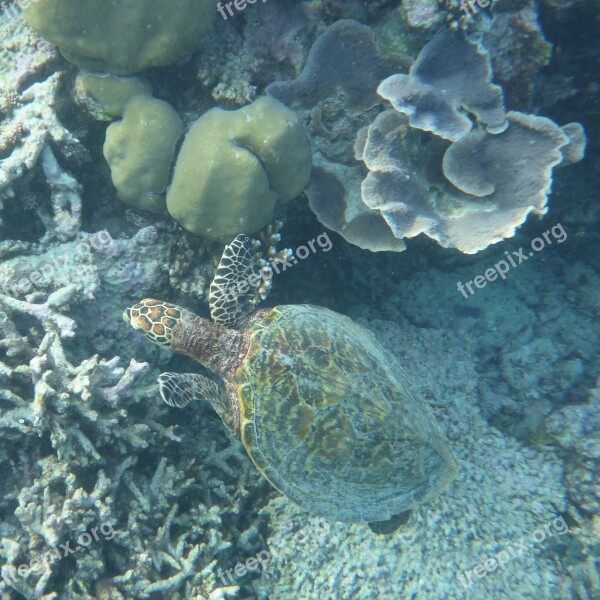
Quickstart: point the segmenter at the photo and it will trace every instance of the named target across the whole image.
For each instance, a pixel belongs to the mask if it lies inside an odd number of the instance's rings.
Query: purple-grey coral
[[[334,157],[326,145],[320,144],[313,163],[318,167],[306,192],[312,208],[322,223],[344,236],[349,242],[370,250],[403,250],[406,246],[393,240],[411,238],[423,232],[444,247],[454,247],[465,253],[475,253],[514,234],[530,213],[545,215],[555,165],[575,162],[584,156],[586,141],[581,124],[570,123],[563,129],[547,118],[504,111],[502,90],[493,84],[489,56],[480,44],[469,41],[462,32],[444,31],[426,45],[408,75],[398,74],[388,77],[378,88],[379,95],[390,100],[395,110],[380,112],[370,124],[356,129],[353,158],[363,162],[367,172],[345,156]],[[311,127],[316,121],[313,110]]]
[[[378,211],[371,210],[360,198],[360,183],[363,173],[358,169],[334,163],[326,163],[322,161],[323,166],[314,168],[309,186],[306,191],[310,206],[324,226],[340,234],[346,241],[360,247],[374,252],[385,251],[401,251],[405,249],[405,244],[402,239],[396,237],[385,220]]]
[[[544,214],[552,180],[552,169],[564,159],[560,149],[569,144],[569,139],[560,127],[547,118],[513,112],[507,114],[509,128],[495,136],[478,128],[446,148],[433,143],[425,144],[408,126],[403,116],[391,110],[379,115],[368,131],[359,133],[356,147],[357,157],[364,161],[370,172],[362,184],[362,199],[367,206],[381,214],[397,237],[408,238],[424,233],[446,247],[454,247],[465,253],[474,253],[515,234],[515,229],[525,221],[529,213]],[[431,165],[441,162],[442,172],[431,169]]]
[[[364,176],[364,171],[353,158],[354,131],[372,121],[372,115],[381,100],[375,93],[381,78],[407,68],[406,57],[385,58],[379,52],[377,39],[370,28],[355,21],[347,19],[334,23],[319,36],[312,48],[302,74],[293,81],[272,83],[267,88],[268,93],[298,111],[311,135],[314,167],[306,193],[312,209],[324,225],[340,233],[347,241],[373,251],[390,250],[399,251],[404,249],[404,243],[396,238],[381,216],[367,207],[360,197],[360,182]]]
[[[461,31],[446,30],[435,37],[423,48],[408,75],[396,74],[382,81],[377,91],[380,95],[390,101],[396,110],[409,116],[411,126],[433,133],[451,141],[458,140],[472,129],[473,123],[466,113],[473,113],[479,122],[487,126],[488,132],[499,133],[507,127],[505,116],[502,91],[500,87],[491,83],[492,73],[489,56],[482,44],[470,42]]]
[[[394,61],[382,57],[379,53],[376,39],[371,29],[355,21],[346,19],[338,21],[329,27],[316,41],[310,50],[306,64],[301,74],[297,79],[287,82],[274,82],[267,86],[267,93],[293,109],[313,107],[326,98],[342,92],[350,107],[366,109],[379,102],[375,92],[380,81],[393,72],[397,65]]]

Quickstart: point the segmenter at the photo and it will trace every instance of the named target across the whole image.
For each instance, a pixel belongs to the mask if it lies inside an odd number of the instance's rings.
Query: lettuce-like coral
[[[216,14],[216,2],[212,0],[174,0],[168,3],[161,0],[122,0],[118,1],[76,0],[45,0],[41,2],[22,3],[26,19],[31,27],[48,40],[58,46],[67,60],[92,71],[102,71],[121,75],[134,74],[147,68],[169,64],[193,48],[199,38],[210,26]]]
[[[242,232],[251,233],[256,232],[270,221],[277,201],[285,202],[297,197],[308,183],[311,165],[311,154],[307,136],[295,113],[276,100],[263,96],[250,105],[236,111],[228,111],[216,108],[209,111],[195,122],[185,139],[177,159],[172,182],[167,194],[167,208],[172,217],[188,230],[211,240],[227,240]]]
[[[411,238],[423,232],[445,247],[453,247],[465,253],[472,254],[515,234],[516,228],[524,222],[530,213],[541,215],[547,213],[547,198],[552,182],[552,169],[564,160],[563,147],[585,145],[580,138],[571,141],[568,131],[581,131],[576,123],[561,128],[548,118],[514,112],[507,113],[509,127],[495,136],[481,129],[474,130],[445,148],[444,143],[426,143],[421,134],[408,127],[404,116],[391,110],[380,114],[369,128],[360,132],[356,146],[357,158],[363,160],[370,172],[361,185],[362,199],[369,208],[380,213],[398,238]],[[441,163],[442,170],[433,176],[429,166]]]
[[[508,125],[505,116],[502,89],[491,83],[492,72],[489,54],[483,45],[470,42],[462,32],[446,30],[435,37],[422,49],[409,74],[394,74],[380,83],[378,90],[379,95],[390,101],[396,110],[409,116],[410,126],[431,132],[445,139],[456,141],[469,132],[474,125],[466,112],[474,114],[480,124],[485,124],[490,133],[501,133]]]
[[[472,254],[513,235],[530,214],[546,214],[554,167],[575,162],[584,156],[586,140],[582,125],[572,122],[561,128],[549,119],[513,111],[505,113],[502,89],[493,83],[489,56],[480,43],[474,43],[460,31],[444,31],[425,46],[407,74],[388,75],[377,87],[380,97],[390,102],[394,109],[380,112],[372,123],[357,130],[353,157],[361,163],[315,155],[316,164],[307,193],[311,207],[321,222],[341,235],[349,242],[372,251],[402,251],[405,247],[404,240],[423,233],[441,245]],[[311,65],[312,71],[283,88],[285,101],[293,106],[305,103],[305,80],[312,82],[311,97],[318,99],[331,93],[329,82],[318,85],[310,73],[323,71],[323,66]],[[340,54],[338,70],[343,73],[353,66],[352,58]],[[347,35],[358,27],[349,22],[338,34]],[[328,64],[329,57],[311,52],[313,59]],[[347,101],[346,107],[349,111],[354,104]],[[356,68],[366,68],[357,60]],[[332,35],[331,28],[323,36]]]

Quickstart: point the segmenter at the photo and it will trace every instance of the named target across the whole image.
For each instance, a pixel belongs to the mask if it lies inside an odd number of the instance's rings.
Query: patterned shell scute
[[[347,521],[384,520],[412,507],[432,494],[453,477],[455,465],[444,438],[437,428],[430,409],[413,391],[391,355],[382,348],[371,333],[348,318],[323,308],[305,304],[275,307],[249,329],[250,343],[248,352],[236,374],[242,421],[242,441],[255,464],[273,485],[302,506],[324,516]]]

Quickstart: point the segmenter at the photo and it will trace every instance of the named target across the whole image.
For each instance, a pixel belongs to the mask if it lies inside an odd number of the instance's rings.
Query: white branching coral
[[[49,187],[53,215],[47,215],[38,210],[39,216],[47,229],[47,237],[62,240],[74,237],[79,230],[81,218],[80,188],[76,180],[59,165],[50,144],[66,155],[73,154],[75,149],[80,155],[82,150],[76,137],[65,128],[57,115],[57,105],[62,83],[63,73],[59,71],[45,76],[48,66],[58,57],[56,49],[31,31],[23,22],[19,16],[4,20],[0,28],[0,34],[3,39],[3,49],[0,55],[0,172],[0,211],[5,201],[24,202],[12,187],[20,178],[40,163]]]

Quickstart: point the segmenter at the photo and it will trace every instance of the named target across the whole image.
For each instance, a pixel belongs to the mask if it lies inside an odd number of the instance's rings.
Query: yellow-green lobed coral
[[[158,213],[165,208],[164,192],[167,184],[176,146],[183,129],[183,122],[173,107],[166,102],[154,98],[149,95],[142,94],[133,98],[126,104],[123,114],[123,118],[108,127],[103,151],[111,170],[112,180],[118,192],[119,197],[125,202]]]
[[[297,197],[308,183],[311,166],[311,153],[307,136],[295,113],[273,98],[261,97],[250,105],[236,111],[228,111],[216,108],[209,111],[195,122],[186,137],[177,160],[172,183],[167,194],[167,207],[172,217],[188,230],[211,240],[228,240],[241,232],[252,233],[258,231],[272,219],[274,207],[277,201],[285,202]]]
[[[66,59],[90,71],[103,71],[119,75],[135,74],[149,67],[162,66],[172,63],[193,48],[212,23],[216,13],[216,2],[212,0],[103,0],[45,0],[22,5],[25,15],[30,26],[46,39],[58,46]]]
[[[109,121],[122,116],[127,103],[136,96],[141,95],[151,96],[152,88],[150,82],[141,77],[123,77],[102,73],[91,73],[83,71],[78,74],[75,83],[75,100],[84,107],[96,120]]]

